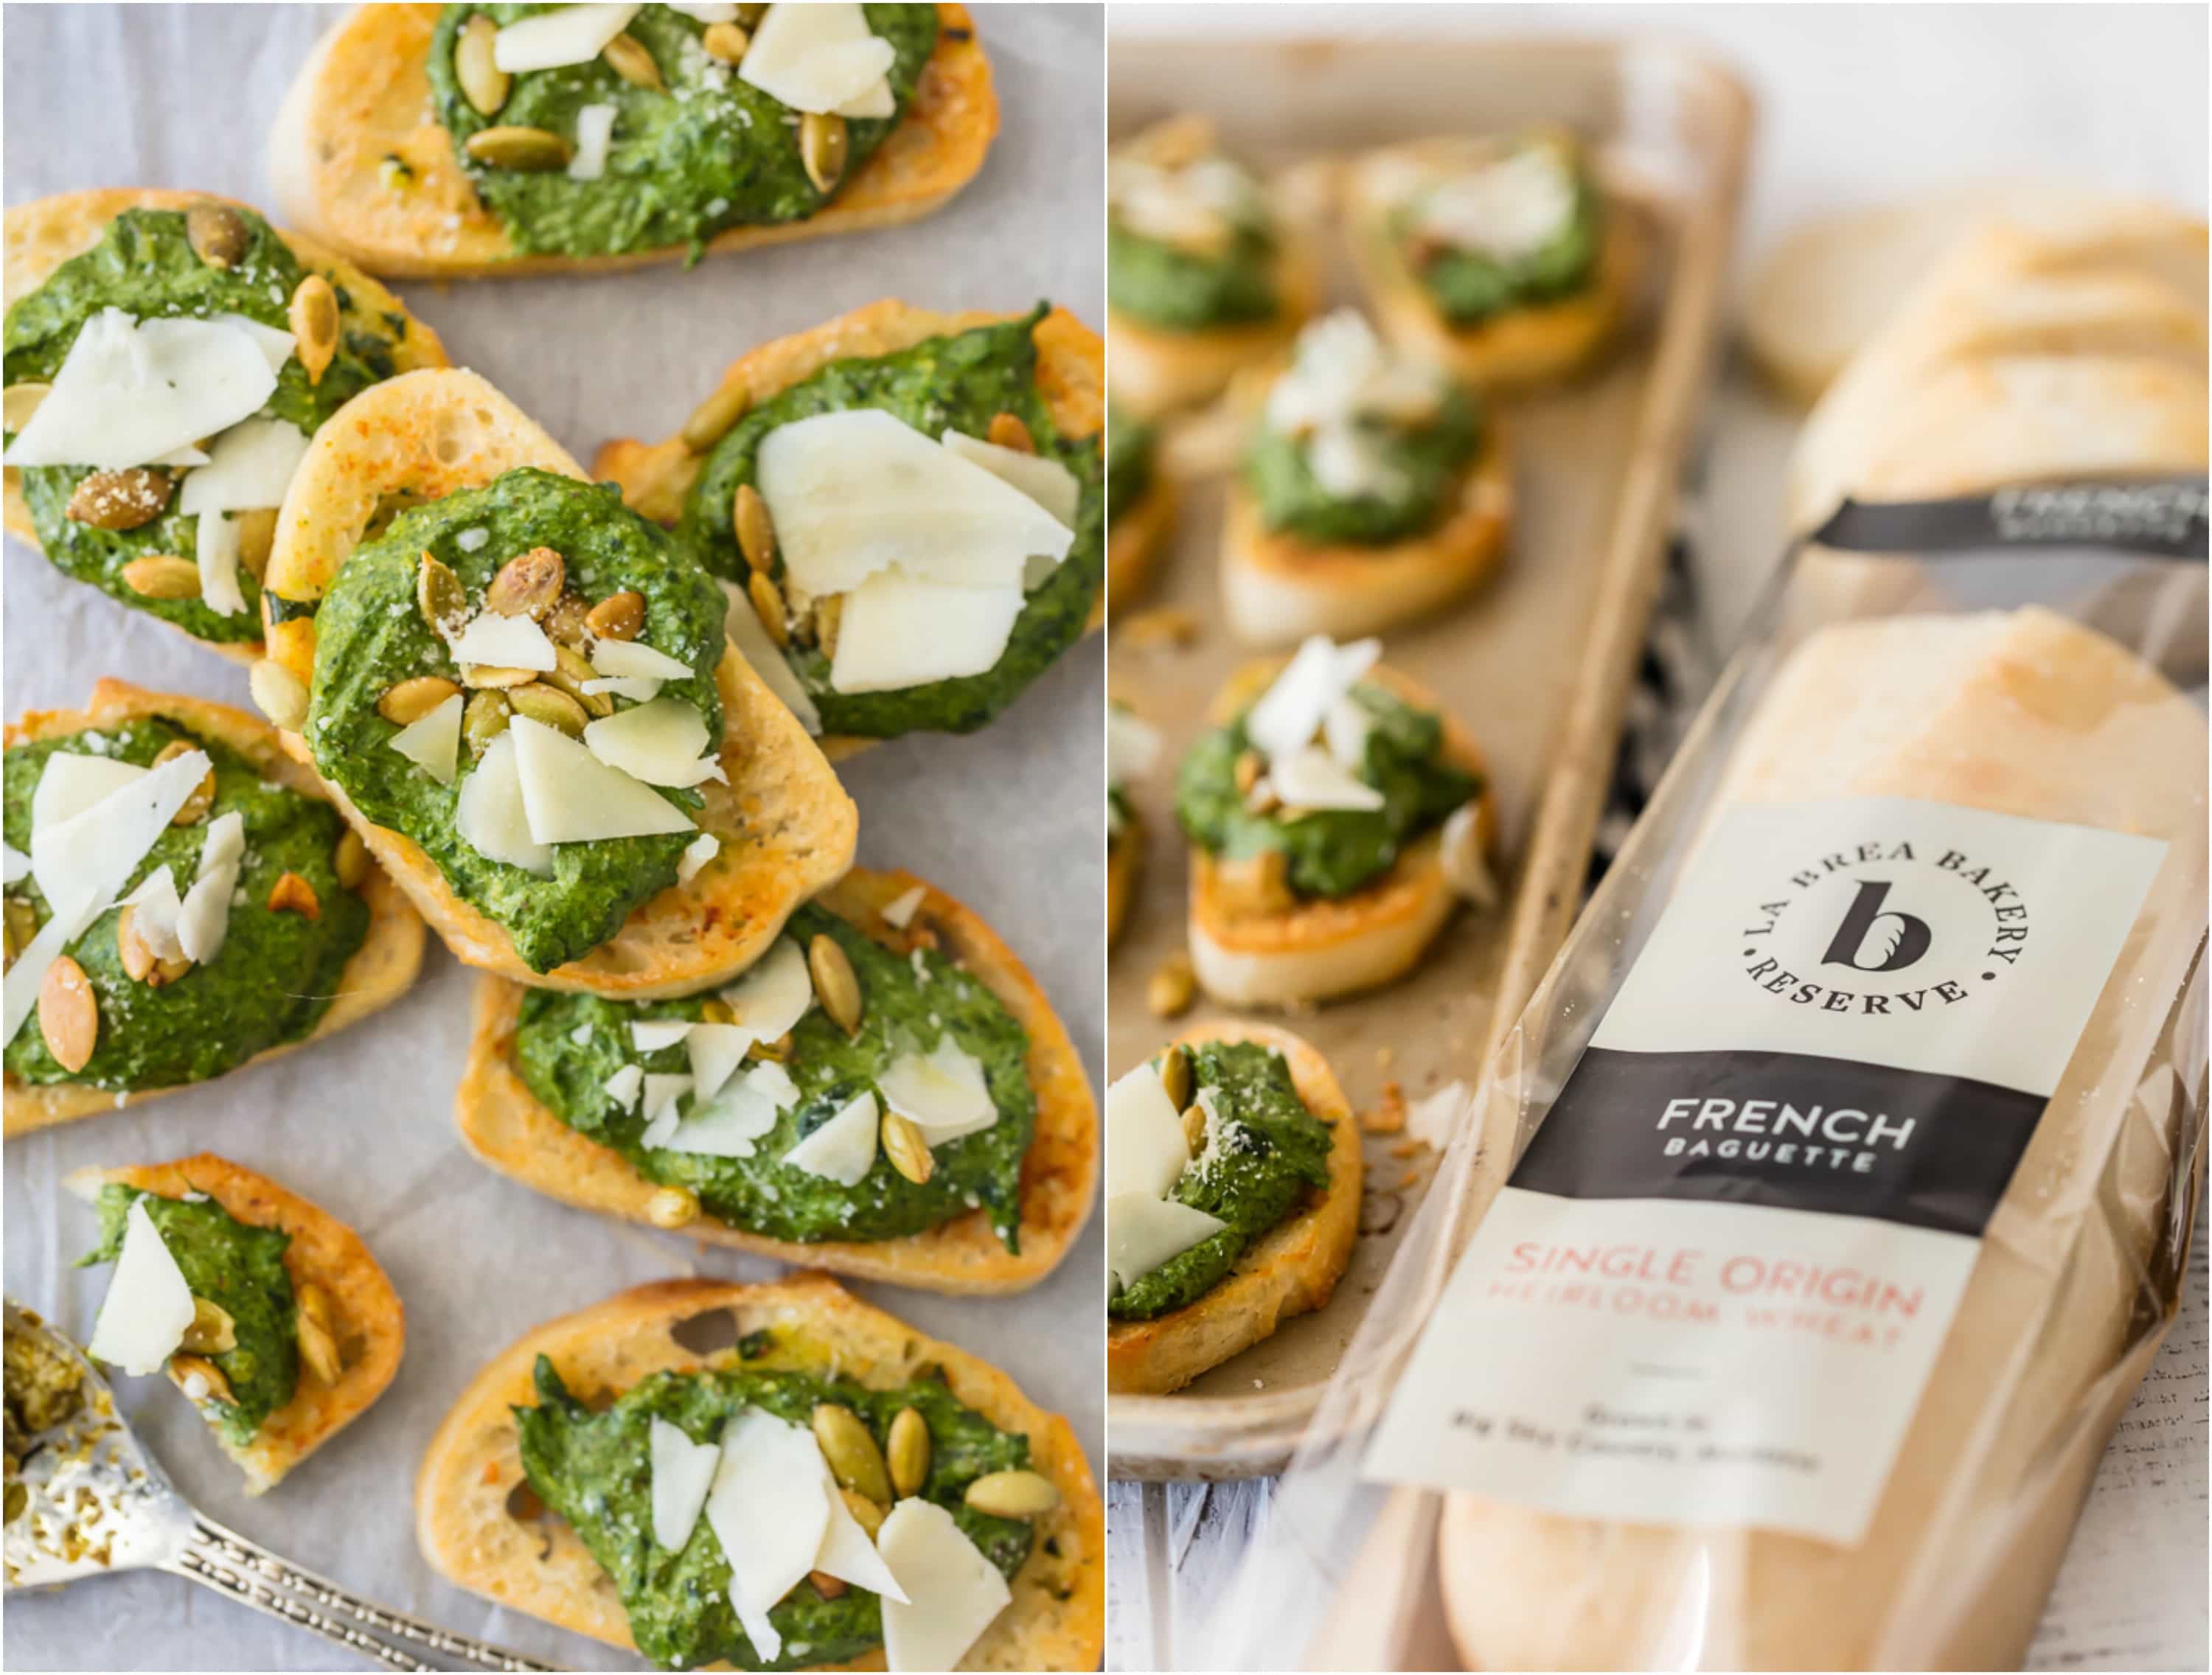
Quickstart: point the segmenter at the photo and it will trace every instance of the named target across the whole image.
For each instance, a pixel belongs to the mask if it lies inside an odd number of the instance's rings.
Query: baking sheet
[[[376,1405],[261,1500],[249,1501],[198,1418],[161,1379],[122,1380],[122,1405],[189,1497],[238,1531],[396,1607],[569,1668],[638,1668],[638,1660],[487,1604],[434,1577],[412,1543],[412,1481],[421,1445],[481,1362],[531,1326],[635,1284],[677,1274],[766,1278],[776,1265],[560,1207],[474,1162],[453,1137],[449,1103],[465,1056],[473,975],[433,944],[420,984],[399,1005],[307,1051],[208,1086],[6,1144],[5,1288],[83,1335],[111,1271],[70,1267],[93,1240],[90,1212],[55,1185],[70,1168],[216,1150],[274,1176],[359,1229],[408,1307],[409,1347],[396,1381]],[[1004,128],[981,178],[938,215],[914,226],[614,277],[396,287],[461,362],[487,375],[583,460],[611,435],[663,436],[743,349],[890,294],[933,307],[1020,310],[1043,295],[1102,320],[1102,10],[1093,6],[992,6],[978,24],[996,69]],[[910,867],[975,907],[1006,936],[1052,995],[1096,1083],[1101,1060],[1101,646],[1095,637],[1072,652],[991,730],[966,740],[920,737],[871,751],[841,769],[860,808],[860,863]],[[0,9],[7,203],[82,187],[137,185],[204,189],[268,206],[264,140],[289,77],[337,9],[304,6],[8,6]],[[7,1601],[4,1663],[23,1669],[349,1669],[361,1664],[341,1649],[169,1577],[137,1574]],[[99,675],[247,704],[243,671],[53,572],[38,555],[10,543],[4,564],[4,709],[76,705]],[[965,1300],[855,1284],[871,1301],[1002,1364],[1045,1407],[1067,1414],[1103,1466],[1102,1381],[1097,1320],[1103,1277],[1096,1222],[1050,1280],[1020,1297]]]

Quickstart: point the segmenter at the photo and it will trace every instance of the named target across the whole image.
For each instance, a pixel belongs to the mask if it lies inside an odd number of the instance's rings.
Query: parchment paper
[[[218,1151],[273,1176],[356,1226],[376,1253],[408,1308],[408,1349],[396,1381],[377,1405],[260,1501],[248,1501],[195,1413],[159,1378],[119,1381],[122,1405],[189,1498],[236,1530],[401,1609],[575,1669],[637,1667],[636,1660],[482,1602],[434,1577],[412,1541],[412,1479],[422,1444],[481,1362],[531,1326],[644,1280],[690,1272],[765,1278],[775,1265],[595,1217],[544,1199],[473,1162],[453,1137],[450,1100],[463,1063],[473,975],[434,944],[421,982],[398,1006],[294,1057],[151,1103],[9,1143],[4,1154],[7,1291],[86,1334],[109,1272],[70,1267],[92,1241],[92,1215],[57,1186],[71,1168]],[[1102,12],[1093,6],[990,6],[979,24],[996,70],[1004,127],[981,178],[940,214],[915,226],[620,276],[398,287],[460,362],[486,374],[585,462],[607,437],[665,435],[744,348],[890,294],[933,306],[1021,309],[1043,295],[1103,320]],[[860,808],[862,865],[908,866],[980,910],[1031,966],[1067,1023],[1096,1084],[1102,1057],[1102,658],[1096,637],[1071,652],[988,731],[964,739],[919,737],[875,749],[843,770]],[[4,199],[11,205],[62,190],[131,185],[208,189],[269,208],[264,139],[289,79],[337,9],[309,6],[14,5],[4,7]],[[4,1661],[14,1669],[339,1669],[359,1666],[341,1650],[167,1576],[88,1580],[60,1594],[8,1600]],[[247,704],[243,671],[54,572],[36,554],[10,543],[4,567],[5,712],[77,703],[100,674]],[[1068,1414],[1103,1467],[1097,1222],[1048,1282],[1018,1298],[958,1299],[861,1285],[869,1300],[1004,1365],[1043,1406]]]

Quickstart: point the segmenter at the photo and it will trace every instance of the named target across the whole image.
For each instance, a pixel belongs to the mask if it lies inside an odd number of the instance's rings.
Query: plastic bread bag
[[[1480,1082],[1424,1206],[1291,1465],[1198,1667],[1508,1669],[2017,1668],[2103,1447],[2175,1311],[2203,1158],[2207,731],[2200,701],[2207,632],[2204,482],[2027,489],[1921,505],[1847,506],[1788,562],[1654,799]]]

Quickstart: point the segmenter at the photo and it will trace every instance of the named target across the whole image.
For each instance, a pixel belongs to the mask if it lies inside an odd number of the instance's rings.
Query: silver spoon
[[[81,1399],[70,1417],[19,1443],[25,1452],[19,1475],[9,1480],[7,1520],[0,1538],[6,1592],[63,1585],[89,1575],[131,1569],[155,1569],[182,1575],[268,1615],[295,1623],[395,1671],[430,1671],[451,1666],[509,1672],[547,1671],[556,1667],[526,1659],[379,1606],[282,1558],[197,1512],[177,1491],[119,1415],[107,1382],[80,1348],[11,1298],[5,1301],[6,1333],[28,1332],[81,1373]]]

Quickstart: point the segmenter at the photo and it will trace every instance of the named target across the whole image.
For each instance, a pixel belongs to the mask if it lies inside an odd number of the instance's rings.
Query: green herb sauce
[[[1140,501],[1152,486],[1155,469],[1158,439],[1158,429],[1109,407],[1106,464],[1106,504],[1109,520],[1122,516]]]
[[[1227,215],[1227,236],[1218,249],[1200,249],[1146,236],[1125,224],[1117,210],[1109,205],[1108,225],[1108,300],[1113,311],[1142,325],[1169,331],[1194,331],[1273,319],[1282,306],[1275,276],[1277,240],[1261,191],[1254,183],[1240,212]]]
[[[1358,422],[1377,442],[1381,461],[1396,481],[1386,488],[1346,498],[1335,497],[1322,486],[1310,464],[1307,443],[1263,424],[1255,428],[1244,459],[1245,479],[1266,528],[1317,545],[1386,545],[1425,533],[1450,514],[1466,470],[1478,452],[1482,433],[1478,408],[1470,395],[1452,385],[1434,417],[1416,427],[1402,427],[1365,417]]]
[[[1545,245],[1509,259],[1480,252],[1424,242],[1412,231],[1424,201],[1419,195],[1399,207],[1391,217],[1389,231],[1424,289],[1447,319],[1458,325],[1474,325],[1516,308],[1558,300],[1581,290],[1590,280],[1602,241],[1604,206],[1596,188],[1577,160],[1573,209],[1559,229]]]

